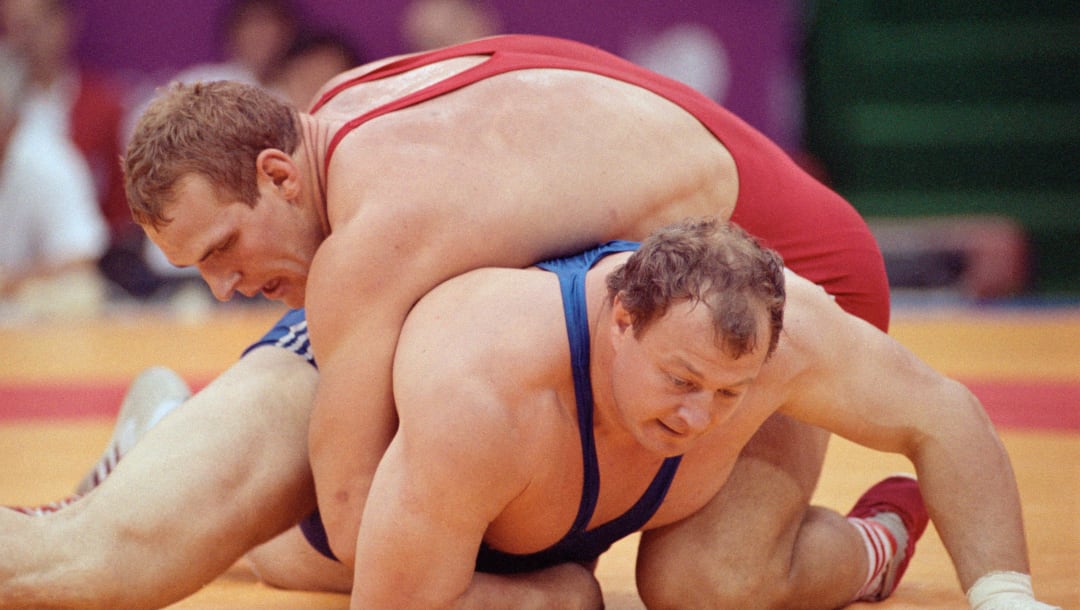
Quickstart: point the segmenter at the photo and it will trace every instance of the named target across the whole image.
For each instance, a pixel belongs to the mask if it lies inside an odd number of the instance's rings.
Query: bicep
[[[900,343],[871,325],[845,312],[824,296],[796,289],[791,310],[794,314],[782,341],[788,343],[784,357],[800,362],[801,370],[794,380],[782,410],[792,416],[827,429],[857,443],[874,449],[912,455],[920,442],[943,431],[942,426],[955,417],[966,417],[977,404],[963,387],[935,371]]]
[[[307,312],[313,352],[320,369],[319,395],[316,399],[316,411],[336,412],[344,416],[371,403],[382,404],[381,409],[392,411],[390,380],[394,351],[409,309],[435,283],[423,269],[422,258],[413,250],[396,245],[392,239],[374,240],[350,227],[339,229],[323,243],[313,261],[307,287]],[[405,237],[399,232],[395,239],[400,242]],[[384,416],[392,419],[392,412],[384,412]],[[382,446],[390,441],[387,435]]]

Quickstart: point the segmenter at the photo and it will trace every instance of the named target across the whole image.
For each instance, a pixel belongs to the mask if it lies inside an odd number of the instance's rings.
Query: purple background
[[[489,0],[489,5],[502,16],[504,32],[547,34],[582,41],[625,56],[633,42],[676,23],[693,22],[709,27],[721,39],[728,57],[730,83],[721,102],[791,151],[797,146],[801,122],[799,90],[800,3],[793,0],[679,0],[678,4],[645,0]],[[224,0],[76,0],[82,20],[79,57],[87,65],[114,70],[134,84],[165,80],[174,72],[193,63],[218,60],[217,22]],[[349,36],[370,59],[406,51],[398,34],[400,18],[407,0],[299,0],[310,24],[336,30]]]

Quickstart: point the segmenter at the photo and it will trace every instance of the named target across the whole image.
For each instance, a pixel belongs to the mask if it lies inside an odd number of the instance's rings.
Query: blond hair
[[[270,93],[255,86],[228,81],[188,84],[174,83],[162,92],[142,114],[130,139],[123,162],[127,197],[134,218],[139,224],[159,228],[170,221],[163,209],[171,202],[178,180],[194,173],[208,179],[220,195],[254,206],[258,197],[256,178],[256,161],[260,151],[273,148],[292,154],[300,144],[298,113],[294,108]]]

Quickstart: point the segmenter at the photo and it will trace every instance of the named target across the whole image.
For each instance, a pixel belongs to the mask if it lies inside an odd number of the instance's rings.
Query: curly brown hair
[[[731,358],[738,358],[756,348],[758,336],[756,306],[764,305],[770,322],[767,356],[772,354],[780,338],[786,294],[782,260],[776,252],[763,247],[740,227],[712,217],[684,221],[652,233],[628,260],[607,278],[608,297],[613,300],[617,296],[632,318],[635,335],[640,335],[653,322],[663,316],[674,303],[686,300],[706,304],[712,313],[717,342]]]
[[[172,199],[177,182],[183,177],[193,174],[205,177],[217,188],[220,196],[239,200],[251,206],[257,202],[256,159],[261,151],[272,148],[293,154],[300,143],[299,117],[295,109],[269,92],[254,86],[227,81],[191,84],[175,83],[164,89],[142,114],[130,139],[123,162],[126,192],[133,217],[140,225],[159,228],[170,221],[163,210]]]

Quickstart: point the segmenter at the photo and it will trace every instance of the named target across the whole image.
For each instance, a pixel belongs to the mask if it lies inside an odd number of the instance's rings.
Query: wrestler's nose
[[[218,273],[209,273],[204,271],[202,274],[204,279],[210,288],[216,299],[223,302],[230,300],[235,292],[243,276],[237,271]]]
[[[688,432],[700,434],[708,430],[712,423],[713,419],[712,397],[706,392],[698,392],[686,397],[680,408],[680,416],[686,424]]]

